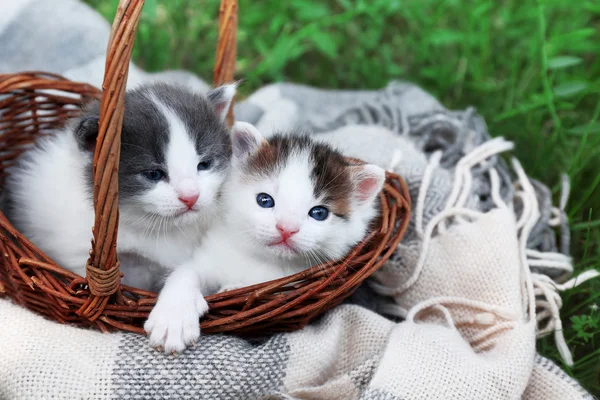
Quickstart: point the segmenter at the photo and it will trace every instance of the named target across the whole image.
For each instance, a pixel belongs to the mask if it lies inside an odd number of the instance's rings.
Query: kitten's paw
[[[239,289],[244,287],[247,285],[239,284],[230,284],[232,285],[228,285],[222,286],[218,292],[219,293]]]
[[[159,348],[166,353],[178,353],[183,351],[188,346],[194,344],[200,338],[200,333],[199,318],[205,314],[209,309],[208,304],[200,292],[190,292],[183,291],[176,293],[164,294],[160,296],[156,304],[144,326],[145,331],[148,333],[151,347]]]

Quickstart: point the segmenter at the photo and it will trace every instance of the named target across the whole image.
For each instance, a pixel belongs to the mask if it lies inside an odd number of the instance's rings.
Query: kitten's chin
[[[197,227],[208,226],[213,218],[213,214],[204,210],[188,210],[184,212],[168,213],[168,214],[157,212],[147,212],[140,214],[138,210],[131,212],[126,209],[122,209],[121,218],[121,222],[125,224],[138,229],[142,229],[146,234],[158,230],[169,230],[170,228],[179,229],[197,226]]]
[[[319,259],[313,254],[317,253],[292,242],[284,243],[282,242],[278,243],[276,242],[266,245],[268,251],[277,258],[287,262],[290,262],[295,265],[301,265],[305,268],[311,267],[324,261]]]
[[[267,250],[276,256],[284,259],[288,260],[300,257],[301,251],[297,247],[292,244],[283,242],[277,242],[271,243],[266,245]]]
[[[193,209],[180,212],[172,216],[168,217],[171,221],[172,226],[181,227],[200,224],[204,225],[208,225],[213,218],[212,214],[202,209]]]

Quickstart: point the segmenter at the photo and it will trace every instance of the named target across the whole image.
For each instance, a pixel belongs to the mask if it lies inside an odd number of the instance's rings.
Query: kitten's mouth
[[[270,247],[274,247],[283,248],[293,252],[295,252],[297,251],[294,246],[287,241],[283,240],[280,240],[269,244],[268,246]]]
[[[197,212],[197,210],[193,208],[187,208],[179,212],[174,216],[178,217],[183,216],[188,214]]]
[[[199,210],[193,209],[187,209],[183,210],[177,211],[169,218],[175,223],[184,223],[190,222],[198,218],[199,214]]]

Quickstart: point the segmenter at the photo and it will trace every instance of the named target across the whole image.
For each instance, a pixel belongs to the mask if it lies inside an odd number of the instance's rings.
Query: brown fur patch
[[[325,202],[330,205],[332,212],[338,216],[344,218],[349,214],[353,187],[351,169],[345,158],[341,154],[330,147],[323,144],[315,144],[312,149],[311,154],[313,169],[311,173],[311,177],[314,183],[314,193],[315,197],[324,196]]]
[[[305,154],[309,159],[312,166],[311,177],[315,197],[323,196],[325,205],[329,207],[331,212],[344,219],[350,211],[351,198],[353,189],[351,166],[343,155],[327,145],[315,142],[305,135],[286,136],[277,134],[273,136],[262,144],[256,152],[247,160],[244,171],[249,179],[267,176],[277,173],[287,162],[290,156],[297,154]]]
[[[282,155],[278,153],[277,148],[267,141],[263,141],[258,150],[254,154],[249,157],[245,166],[245,173],[251,177],[258,176],[258,177],[268,175],[276,170],[278,165],[282,162]]]

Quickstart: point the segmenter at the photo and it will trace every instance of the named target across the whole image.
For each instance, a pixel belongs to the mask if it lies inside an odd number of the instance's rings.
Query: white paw
[[[166,293],[161,293],[156,304],[144,326],[145,331],[148,333],[151,346],[156,348],[161,347],[166,354],[182,352],[188,346],[196,343],[200,336],[200,331],[199,320],[209,309],[207,302],[199,291],[189,290],[181,290],[177,292],[173,291]]]
[[[244,287],[247,285],[239,284],[229,284],[231,285],[226,285],[221,287],[218,293],[239,289]]]

